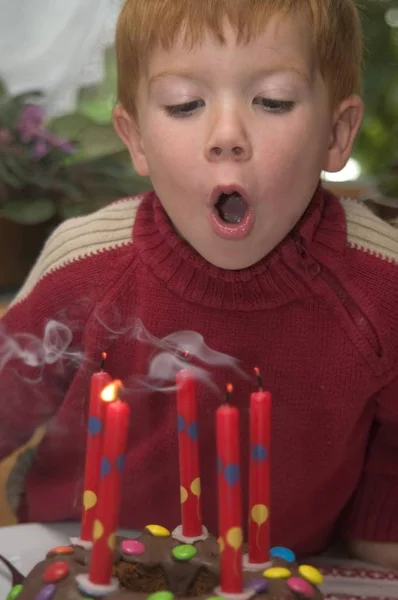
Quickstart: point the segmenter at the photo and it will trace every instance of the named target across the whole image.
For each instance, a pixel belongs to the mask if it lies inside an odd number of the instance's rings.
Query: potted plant
[[[48,121],[44,110],[40,103],[41,93],[32,93],[12,97],[3,91],[0,95],[0,291],[10,288],[16,288],[22,283],[42,246],[46,237],[56,225],[66,218],[88,213],[119,197],[136,193],[147,188],[148,183],[137,178],[134,174],[124,151],[113,142],[112,151],[88,153],[81,136],[75,134],[71,139],[57,133],[57,126],[63,122],[65,127],[65,119]],[[94,121],[90,122],[85,116],[80,132],[99,127]],[[113,135],[109,127],[106,136]]]

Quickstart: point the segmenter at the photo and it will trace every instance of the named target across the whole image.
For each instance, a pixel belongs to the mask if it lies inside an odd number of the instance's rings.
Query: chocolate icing
[[[219,583],[219,547],[215,538],[210,535],[208,539],[194,543],[197,550],[196,556],[188,561],[179,561],[172,556],[172,549],[181,544],[171,537],[163,538],[155,537],[145,529],[137,539],[145,545],[145,552],[139,556],[127,556],[121,551],[123,538],[118,538],[114,564],[114,576],[118,577],[121,585],[120,590],[109,595],[112,600],[145,600],[149,594],[161,590],[168,590],[181,600],[194,597],[200,600],[205,600],[216,595],[214,589]],[[81,600],[89,595],[81,592],[76,585],[75,576],[88,571],[89,551],[75,545],[73,554],[67,555],[60,554],[56,555],[49,553],[44,561],[39,562],[25,580],[23,590],[17,600],[34,600],[37,593],[44,587],[43,572],[53,562],[61,560],[69,564],[70,574],[56,584],[56,590],[53,600]],[[268,592],[253,592],[253,598],[257,596],[263,600],[303,600],[304,596],[299,595],[290,590],[285,579],[267,580]],[[245,588],[254,589],[262,575],[264,569],[260,568],[257,572],[244,572]],[[300,577],[297,564],[289,564],[281,559],[272,560],[272,566],[282,566],[288,568],[293,577]],[[319,589],[314,586],[312,599],[321,600],[323,597]]]

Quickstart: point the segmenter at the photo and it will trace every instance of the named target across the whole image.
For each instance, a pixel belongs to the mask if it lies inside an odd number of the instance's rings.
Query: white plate
[[[80,525],[77,523],[34,524],[24,524],[7,527],[0,527],[0,553],[8,559],[19,571],[25,575],[34,567],[36,563],[43,559],[48,551],[53,547],[61,545],[68,545],[71,537],[79,535]],[[5,600],[8,593],[11,587],[12,578],[6,566],[0,562],[0,600]],[[129,536],[132,532],[128,530],[119,530],[121,535]]]
[[[78,534],[80,525],[72,523],[67,523],[46,525],[34,524],[24,524],[0,528],[0,553],[16,566],[15,567],[25,575],[29,572],[38,561],[41,560],[50,549],[55,546],[69,544],[69,536]],[[10,589],[12,579],[7,567],[0,562],[0,600],[5,600],[7,594]]]

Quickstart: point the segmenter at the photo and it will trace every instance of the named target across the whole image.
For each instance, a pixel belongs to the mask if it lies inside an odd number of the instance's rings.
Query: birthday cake
[[[91,551],[78,545],[63,546],[51,549],[44,560],[36,565],[23,582],[14,586],[6,600],[86,600],[94,595],[115,600],[169,600],[191,598],[200,598],[204,600],[213,600],[220,598],[243,600],[259,597],[263,600],[288,600],[309,599],[320,600],[324,597],[317,586],[322,582],[322,575],[310,565],[297,565],[293,552],[285,548],[277,547],[271,549],[269,564],[257,567],[248,564],[243,569],[243,594],[225,594],[220,589],[220,552],[219,541],[211,535],[192,544],[182,544],[162,527],[149,526],[133,539],[117,538],[112,573],[113,590],[106,586],[90,590],[87,586]]]
[[[6,600],[90,600],[94,598],[111,598],[115,600],[181,600],[186,598],[240,600],[250,600],[258,597],[265,600],[322,599],[319,587],[323,576],[311,565],[297,565],[294,553],[285,547],[270,547],[270,394],[261,390],[251,396],[249,511],[248,545],[244,544],[242,528],[239,411],[229,403],[232,386],[227,386],[227,402],[216,410],[219,537],[211,536],[203,524],[201,514],[201,493],[197,425],[197,404],[192,373],[186,369],[178,373],[177,398],[181,512],[182,523],[172,532],[160,526],[150,524],[133,539],[124,539],[116,536],[130,408],[118,397],[123,387],[119,380],[108,385],[109,376],[100,372],[92,383],[81,531],[81,537],[72,539],[70,545],[51,549],[21,583],[14,586]]]

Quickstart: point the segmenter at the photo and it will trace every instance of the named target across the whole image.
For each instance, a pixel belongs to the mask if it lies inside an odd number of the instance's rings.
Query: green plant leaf
[[[0,214],[11,221],[22,224],[36,224],[48,221],[56,215],[56,206],[51,200],[44,198],[41,199],[13,201],[8,203],[1,207]]]
[[[60,117],[51,121],[48,125],[52,132],[57,135],[77,144],[79,152],[79,156],[75,155],[71,155],[68,160],[71,163],[77,160],[83,156],[85,160],[109,155],[121,151],[125,147],[114,131],[113,126],[109,124],[101,125],[89,118],[80,114],[73,114],[66,116]]]

